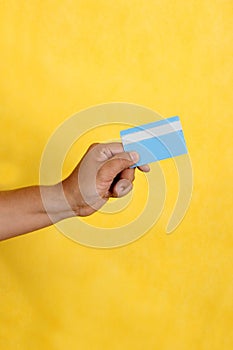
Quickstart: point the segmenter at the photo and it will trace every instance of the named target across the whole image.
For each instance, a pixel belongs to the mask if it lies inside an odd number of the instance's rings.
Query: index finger
[[[92,156],[96,158],[95,159],[102,162],[110,159],[116,155],[120,153],[123,153],[124,151],[122,144],[119,142],[113,142],[111,143],[103,143],[95,144],[89,148],[89,151],[91,151]]]
[[[109,157],[110,158],[118,154],[119,153],[123,153],[124,151],[122,143],[118,142],[114,142],[110,143],[106,143],[102,144],[102,145],[104,149],[107,153]]]

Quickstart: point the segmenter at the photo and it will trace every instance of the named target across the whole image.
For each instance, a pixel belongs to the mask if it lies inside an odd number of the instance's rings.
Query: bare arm
[[[78,215],[81,216],[86,216],[91,214],[102,207],[110,197],[120,197],[128,193],[132,188],[132,183],[134,179],[134,169],[129,167],[138,161],[137,154],[131,154],[124,152],[121,143],[114,143],[110,144],[102,144],[92,145],[88,150],[78,165],[70,175],[63,182],[50,186],[33,186],[25,188],[0,192],[0,240],[5,239],[36,230],[50,225],[63,219]],[[146,165],[140,168],[143,171],[149,171],[149,167]]]
[[[70,216],[72,211],[64,210],[59,192],[59,186],[55,185],[56,186],[44,186],[44,194],[46,191],[48,198],[49,196],[54,203],[54,208],[57,207],[57,220],[55,220],[55,213],[53,213],[54,220],[52,221],[45,209],[42,201],[40,188],[39,186],[35,186],[9,191],[0,192],[0,238],[1,240],[5,239],[51,225],[54,222]]]

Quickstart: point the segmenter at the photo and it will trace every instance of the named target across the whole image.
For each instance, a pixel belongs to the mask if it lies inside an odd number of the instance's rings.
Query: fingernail
[[[145,166],[144,164],[144,170],[145,172],[149,172],[150,171],[150,167],[147,163]]]
[[[130,152],[130,156],[133,162],[135,163],[139,160],[139,156],[137,152]]]

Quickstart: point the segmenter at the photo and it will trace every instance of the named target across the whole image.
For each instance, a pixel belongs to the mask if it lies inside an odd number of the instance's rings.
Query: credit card
[[[143,165],[145,164],[179,156],[188,152],[179,116],[175,116],[168,118],[120,131],[120,134],[123,146],[125,152],[136,151],[140,157],[139,161],[132,167]]]

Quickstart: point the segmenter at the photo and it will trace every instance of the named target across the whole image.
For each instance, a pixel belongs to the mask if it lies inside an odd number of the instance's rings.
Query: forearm
[[[65,199],[61,184],[50,186],[35,186],[9,191],[0,192],[0,240],[5,239],[36,230],[50,225],[63,219],[73,216],[74,214]]]

